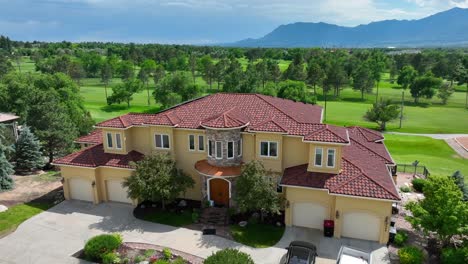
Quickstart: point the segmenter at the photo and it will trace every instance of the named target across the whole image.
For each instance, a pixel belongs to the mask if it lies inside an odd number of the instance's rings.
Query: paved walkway
[[[76,201],[65,201],[49,210],[37,215],[26,221],[13,233],[0,240],[0,263],[4,264],[17,263],[25,264],[60,263],[88,263],[70,256],[83,248],[86,240],[93,236],[103,233],[122,233],[125,242],[137,242],[153,244],[171,248],[205,258],[216,251],[225,248],[236,248],[251,255],[256,264],[278,264],[286,252],[285,248],[293,240],[299,239],[311,241],[317,245],[320,258],[317,259],[317,264],[323,264],[334,263],[339,247],[343,244],[377,252],[377,256],[383,256],[375,263],[388,263],[384,258],[387,252],[385,247],[372,242],[349,239],[324,238],[319,230],[310,230],[294,228],[287,228],[284,236],[274,247],[259,249],[252,248],[218,236],[204,236],[201,232],[183,228],[179,228],[138,220],[132,216],[132,206],[115,203],[104,203],[97,205]]]

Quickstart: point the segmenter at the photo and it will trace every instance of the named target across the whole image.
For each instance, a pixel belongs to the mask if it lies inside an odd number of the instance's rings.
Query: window
[[[234,143],[233,141],[229,141],[227,146],[227,158],[229,159],[233,159],[234,157]]]
[[[203,135],[199,135],[198,138],[198,150],[201,151],[205,151],[204,135],[203,137]]]
[[[216,143],[215,148],[216,155],[216,159],[222,159],[222,143],[223,142],[219,141],[214,142]]]
[[[278,155],[278,143],[276,142],[262,141],[260,144],[260,156],[269,157],[277,157]]]
[[[169,149],[170,147],[169,139],[169,135],[163,134],[155,134],[155,138],[156,148],[161,149]]]
[[[240,156],[242,155],[242,139],[238,140],[238,142],[237,155]]]
[[[213,141],[209,140],[208,139],[208,143],[209,153],[208,153],[210,157],[214,157],[214,146]]]
[[[113,142],[112,135],[111,133],[107,133],[107,147],[109,148],[113,148]]]
[[[319,166],[320,167],[322,166],[322,162],[323,150],[322,148],[315,148],[315,166]]]
[[[195,149],[195,136],[193,135],[189,135],[189,149],[190,151],[194,151]]]
[[[327,168],[328,167],[335,167],[335,149],[328,149]]]
[[[115,134],[116,138],[116,148],[118,149],[122,149],[121,134],[119,133],[117,133]]]

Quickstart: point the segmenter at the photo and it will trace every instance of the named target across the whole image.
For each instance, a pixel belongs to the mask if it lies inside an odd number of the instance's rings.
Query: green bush
[[[416,178],[412,180],[412,184],[415,191],[422,193],[423,191],[424,186],[426,182],[426,180],[418,178]]]
[[[423,261],[424,257],[423,253],[419,248],[412,246],[402,247],[398,252],[398,255],[400,259],[400,264],[421,264]]]
[[[170,249],[168,248],[164,248],[162,254],[163,252],[164,259],[166,260],[170,260],[172,257],[172,253]]]
[[[464,246],[466,247],[458,248],[459,249],[451,248],[446,248],[442,250],[441,259],[442,264],[463,264],[468,263],[468,246]]]
[[[118,254],[114,252],[109,252],[107,253],[102,255],[102,263],[105,264],[117,264],[121,263],[121,260]]]
[[[154,261],[156,262],[149,262],[152,264],[171,264],[169,261],[161,259],[158,260]]]
[[[401,188],[400,186],[400,190],[405,193],[411,192],[411,189],[407,186],[402,186]]]
[[[185,264],[187,263],[183,258],[179,257],[173,261],[172,264]]]
[[[207,258],[204,262],[204,264],[254,264],[253,260],[251,258],[248,254],[241,252],[240,251],[236,249],[232,249],[228,248],[228,249],[221,250],[213,254]]]
[[[395,236],[394,240],[394,244],[398,246],[399,247],[403,247],[406,242],[408,238],[408,234],[407,233],[402,231],[398,231],[396,235]]]
[[[199,213],[197,212],[192,212],[191,217],[192,217],[192,221],[193,223],[197,223],[199,219]]]
[[[88,240],[85,245],[84,250],[85,257],[91,260],[102,260],[103,256],[108,253],[112,252],[120,247],[122,243],[122,238],[120,234],[103,234],[94,237]]]
[[[134,258],[134,262],[137,263],[141,262],[145,260],[145,257],[140,255],[138,255]]]

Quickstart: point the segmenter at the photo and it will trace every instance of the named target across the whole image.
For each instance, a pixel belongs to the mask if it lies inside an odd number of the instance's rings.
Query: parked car
[[[337,264],[372,264],[372,253],[370,253],[357,249],[351,247],[343,246],[340,249],[337,260]]]
[[[315,264],[316,256],[317,258],[317,253],[316,246],[310,243],[302,241],[294,241],[286,248],[288,251],[286,255],[282,264]]]

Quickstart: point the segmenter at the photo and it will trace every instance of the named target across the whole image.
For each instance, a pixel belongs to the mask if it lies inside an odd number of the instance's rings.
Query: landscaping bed
[[[160,203],[146,201],[141,203],[135,208],[133,213],[136,218],[147,221],[168,225],[179,227],[188,225],[192,224],[196,220],[197,220],[200,212],[201,202],[192,200],[184,199],[179,199],[174,202],[169,204],[168,203],[163,211],[162,206]]]

